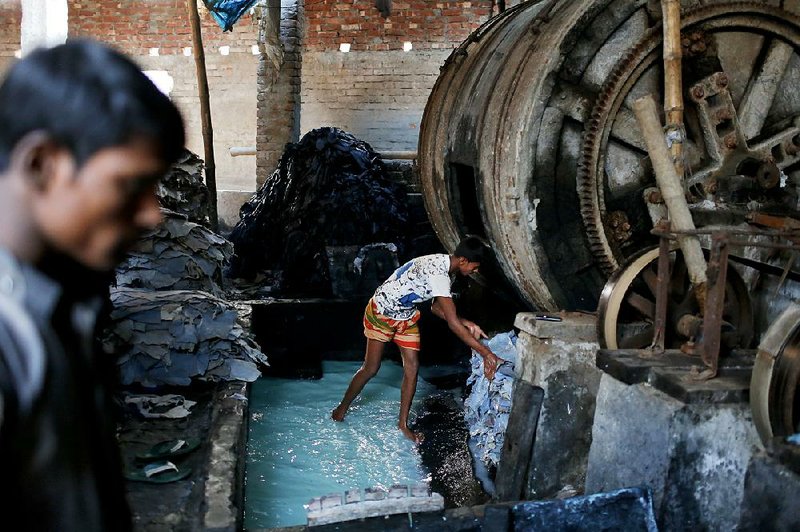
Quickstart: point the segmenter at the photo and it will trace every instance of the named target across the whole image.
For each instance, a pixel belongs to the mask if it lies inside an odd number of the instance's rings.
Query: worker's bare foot
[[[344,420],[346,412],[346,409],[339,405],[332,411],[331,418],[335,421],[340,422]]]
[[[416,444],[420,444],[423,441],[424,437],[421,433],[414,432],[407,427],[400,426],[398,427],[405,436]]]

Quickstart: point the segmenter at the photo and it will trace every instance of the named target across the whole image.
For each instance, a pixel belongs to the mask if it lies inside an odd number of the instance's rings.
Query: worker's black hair
[[[185,132],[182,118],[177,108],[147,77],[131,60],[107,46],[90,40],[79,39],[48,49],[37,49],[11,67],[0,87],[0,171],[7,170],[10,155],[16,144],[26,135],[35,131],[44,131],[55,142],[69,150],[79,166],[101,149],[123,145],[138,137],[153,143],[166,163],[175,161],[184,147]]]
[[[479,263],[484,262],[487,252],[487,246],[481,239],[475,236],[467,236],[457,246],[453,254],[455,257],[464,257],[470,262],[475,262]]]

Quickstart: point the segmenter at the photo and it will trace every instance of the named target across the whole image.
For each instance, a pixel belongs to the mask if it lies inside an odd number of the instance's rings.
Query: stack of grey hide
[[[209,192],[203,181],[203,161],[196,155],[186,149],[183,154],[171,168],[169,173],[160,181],[157,192],[162,206],[167,209],[185,214],[190,221],[209,227],[210,223],[210,213]]]
[[[116,272],[116,286],[111,293],[112,304],[111,325],[101,337],[105,350],[118,356],[123,385],[138,384],[150,387],[161,385],[188,385],[193,381],[254,380],[260,376],[259,366],[267,365],[267,360],[251,334],[241,325],[235,305],[226,300],[222,284],[223,271],[233,252],[232,244],[206,227],[207,221],[197,217],[199,201],[207,199],[207,190],[201,181],[202,162],[194,156],[187,156],[172,169],[180,178],[167,176],[159,190],[161,203],[195,213],[194,222],[187,218],[192,213],[163,210],[164,223],[144,236]],[[186,166],[193,160],[198,168]],[[173,188],[179,182],[180,190]]]

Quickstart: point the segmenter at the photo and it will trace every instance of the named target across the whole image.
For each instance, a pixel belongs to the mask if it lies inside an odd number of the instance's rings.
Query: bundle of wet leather
[[[260,376],[261,368],[268,365],[266,356],[262,353],[252,334],[239,324],[236,306],[207,292],[179,290],[159,291],[117,288],[111,291],[112,309],[109,324],[101,338],[104,350],[117,356],[123,385],[138,384],[149,387],[164,385],[186,386],[195,381],[215,382],[233,380],[252,382]]]

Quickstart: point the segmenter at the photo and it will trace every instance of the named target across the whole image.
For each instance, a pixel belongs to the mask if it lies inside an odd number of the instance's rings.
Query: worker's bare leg
[[[384,343],[373,339],[368,338],[364,362],[354,375],[348,387],[340,404],[332,411],[331,418],[336,421],[343,421],[344,418],[352,402],[359,394],[368,381],[377,373],[380,367],[384,347]]]
[[[416,389],[418,374],[418,351],[400,347],[403,364],[403,378],[401,386],[401,400],[398,427],[403,433],[407,437],[416,443],[420,443],[423,438],[421,434],[411,431],[408,426],[408,418],[412,402]]]

